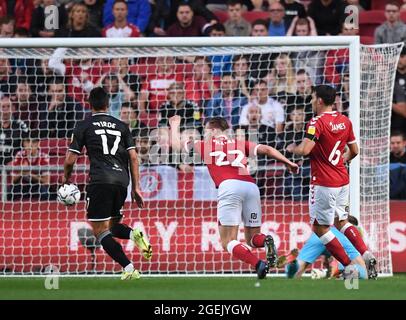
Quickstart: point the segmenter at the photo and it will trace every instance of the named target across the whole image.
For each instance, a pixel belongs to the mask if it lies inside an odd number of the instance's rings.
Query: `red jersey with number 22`
[[[230,139],[225,136],[220,136],[206,141],[198,140],[193,143],[194,150],[199,153],[200,156],[208,168],[208,169],[217,189],[223,181],[230,179],[240,180],[255,183],[255,180],[251,177],[247,168],[248,158],[252,154],[256,155],[257,144],[247,141]]]
[[[345,146],[356,142],[351,121],[345,116],[338,112],[325,112],[311,119],[306,128],[306,137],[312,140],[316,143],[310,154],[311,170],[311,184],[329,187],[340,187],[349,184],[349,174],[343,162],[343,157]]]

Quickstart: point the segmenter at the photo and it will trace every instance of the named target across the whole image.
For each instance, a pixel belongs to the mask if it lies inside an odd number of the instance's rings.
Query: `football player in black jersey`
[[[139,171],[138,158],[132,136],[126,124],[108,114],[109,97],[102,87],[96,87],[89,93],[89,102],[92,109],[92,116],[78,123],[75,127],[64,165],[64,176],[63,183],[68,185],[75,162],[85,146],[90,162],[89,182],[86,189],[87,217],[92,226],[94,234],[108,255],[123,267],[122,280],[138,279],[140,275],[123,251],[122,247],[113,237],[133,240],[146,259],[151,260],[152,248],[147,239],[140,230],[131,228],[124,224],[120,223],[122,216],[120,212],[127,196],[127,189],[129,182],[129,174],[131,174],[132,187],[131,198],[141,209],[144,205],[139,185]]]

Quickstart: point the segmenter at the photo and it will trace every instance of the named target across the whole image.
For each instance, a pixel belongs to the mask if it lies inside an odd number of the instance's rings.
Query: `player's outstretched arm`
[[[343,157],[344,163],[350,163],[351,160],[355,158],[358,154],[359,153],[359,149],[357,143],[353,143],[346,145],[348,146],[348,150],[347,151],[344,155]]]
[[[77,160],[78,156],[76,153],[69,151],[68,150],[64,163],[64,173],[63,184],[69,184],[69,181],[75,164]]]
[[[284,163],[289,171],[290,172],[294,173],[298,173],[299,169],[299,166],[288,159],[284,156],[277,150],[269,146],[265,145],[258,145],[257,148],[257,154],[260,155],[265,155],[271,157],[280,162]]]
[[[305,139],[298,145],[297,145],[293,143],[287,146],[286,150],[291,153],[301,156],[306,156],[310,154],[315,145],[315,142],[307,138],[303,138]]]
[[[136,153],[135,149],[132,149],[128,150],[130,161],[130,169],[131,175],[132,189],[131,193],[132,201],[137,203],[138,207],[141,208],[143,207],[144,203],[143,197],[142,197],[139,184],[140,179],[139,178],[139,165],[137,151]]]
[[[180,127],[181,117],[177,115],[174,116],[169,118],[169,123],[171,130],[170,135],[171,133],[171,145],[174,150],[178,151],[182,150],[181,140],[180,135]]]

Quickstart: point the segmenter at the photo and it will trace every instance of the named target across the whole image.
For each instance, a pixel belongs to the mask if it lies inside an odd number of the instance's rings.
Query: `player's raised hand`
[[[133,188],[132,193],[131,191],[132,202],[136,202],[139,208],[143,208],[144,204],[144,201],[142,195],[141,196],[141,191],[137,188]]]
[[[298,174],[299,172],[299,165],[295,163],[291,162],[289,162],[286,166],[289,172],[294,174]]]
[[[171,117],[170,116],[169,121],[170,127],[175,127],[180,125],[181,121],[181,117],[178,115],[176,115]]]

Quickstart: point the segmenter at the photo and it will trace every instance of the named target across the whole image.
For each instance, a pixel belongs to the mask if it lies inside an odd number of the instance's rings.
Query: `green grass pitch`
[[[399,274],[392,277],[382,278],[375,281],[360,281],[358,289],[347,290],[343,281],[335,280],[313,280],[309,278],[294,280],[272,277],[259,281],[260,286],[255,286],[257,279],[252,277],[226,277],[222,278],[216,277],[144,277],[139,280],[124,282],[117,277],[59,278],[59,290],[45,290],[45,278],[10,278],[4,277],[0,278],[0,299],[125,299],[146,300],[169,299],[167,300],[188,299],[200,300],[209,299],[249,299],[268,299],[272,300],[281,299],[346,299],[350,300],[359,299],[406,299],[406,274]]]

